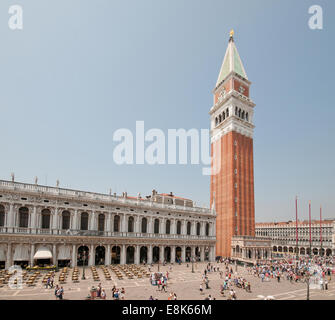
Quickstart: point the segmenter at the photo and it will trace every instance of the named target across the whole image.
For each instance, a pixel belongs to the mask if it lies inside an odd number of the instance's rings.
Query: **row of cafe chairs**
[[[116,267],[112,265],[111,264],[110,268],[115,274],[118,279],[119,280],[123,280],[123,276],[120,270]]]
[[[100,281],[100,279],[98,273],[96,269],[96,267],[92,266],[91,265],[91,269],[94,281]]]
[[[75,282],[79,282],[79,269],[78,267],[74,267],[72,274],[72,281]]]
[[[118,268],[129,278],[127,279],[132,279],[135,277],[139,278],[137,279],[141,279],[144,277],[150,277],[150,273],[145,270],[140,266],[134,265],[119,265]]]
[[[9,270],[1,270],[0,273],[0,286],[2,287],[6,284],[7,284],[11,276],[11,274],[7,271]]]
[[[68,274],[68,267],[64,267],[61,271],[59,275],[59,283],[63,284],[66,283],[66,279]]]
[[[29,276],[26,282],[27,286],[35,286],[37,282],[37,280],[41,277],[41,273],[39,271],[35,271],[34,273]]]
[[[111,280],[111,276],[109,271],[107,267],[106,266],[102,266],[102,269],[106,280]]]
[[[7,271],[9,270],[0,270],[0,287],[2,287],[9,282],[10,278],[18,272],[15,270],[12,272]],[[21,275],[23,283],[26,282],[27,282],[28,275],[28,271],[22,271],[22,273]],[[14,279],[13,283],[16,284],[17,284],[17,279]],[[38,272],[35,277],[36,279],[39,274]]]
[[[137,278],[150,277],[150,273],[142,267],[140,266],[134,265],[130,265],[128,269],[129,269],[129,271],[133,273]]]

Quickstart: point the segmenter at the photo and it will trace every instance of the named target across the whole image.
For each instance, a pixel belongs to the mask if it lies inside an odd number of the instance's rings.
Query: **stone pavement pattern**
[[[102,269],[97,267],[102,286],[105,290],[107,295],[107,300],[111,300],[111,290],[114,285],[118,288],[125,288],[125,300],[148,300],[151,295],[160,300],[167,300],[170,292],[176,293],[178,300],[202,300],[210,294],[218,300],[227,300],[227,297],[221,297],[219,292],[220,286],[224,281],[220,277],[219,272],[210,272],[208,275],[210,289],[204,289],[204,294],[201,295],[199,289],[202,277],[201,276],[206,267],[206,263],[194,263],[194,273],[192,273],[191,263],[187,268],[186,264],[178,265],[173,265],[171,273],[169,270],[169,265],[165,266],[160,265],[160,271],[163,272],[169,271],[169,278],[167,292],[161,292],[157,291],[157,286],[152,286],[149,281],[149,278],[139,279],[130,279],[118,280],[113,272],[110,272],[113,280],[109,281],[105,280]],[[251,284],[252,293],[248,293],[242,289],[234,287],[238,300],[260,300],[257,295],[272,296],[277,300],[306,300],[307,285],[303,283],[290,283],[287,279],[282,279],[279,284],[274,278],[267,282],[261,282],[261,279],[249,274],[244,267],[238,266],[237,274],[247,279]],[[55,300],[54,289],[45,289],[41,278],[35,287],[28,287],[24,284],[22,289],[11,289],[6,285],[0,289],[0,300]],[[91,270],[87,267],[85,270],[86,280],[82,280],[78,283],[73,283],[71,279],[71,268],[69,272],[67,283],[62,285],[64,289],[64,299],[75,300],[83,300],[88,296],[90,288],[94,285],[96,287],[100,283],[93,280]],[[335,279],[329,285],[329,290],[323,290],[310,289],[310,300],[335,300]],[[213,264],[223,270],[225,264]],[[57,283],[59,271],[55,276],[55,283]],[[152,270],[156,272],[158,267],[156,264]],[[82,268],[79,268],[81,277],[82,272]],[[235,266],[232,267],[235,273]],[[228,296],[227,290],[225,295]]]

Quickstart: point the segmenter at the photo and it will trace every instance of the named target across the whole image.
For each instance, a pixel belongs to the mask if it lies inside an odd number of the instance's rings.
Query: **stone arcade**
[[[177,258],[184,262],[194,258],[200,261],[215,261],[215,212],[205,208],[194,207],[192,200],[180,198],[172,194],[159,194],[154,190],[151,196],[144,197],[129,197],[126,192],[121,196],[102,194],[31,184],[0,180],[0,268],[9,268],[12,264],[26,265],[41,264],[68,265],[75,266],[79,265],[117,264],[163,262],[175,262]]]

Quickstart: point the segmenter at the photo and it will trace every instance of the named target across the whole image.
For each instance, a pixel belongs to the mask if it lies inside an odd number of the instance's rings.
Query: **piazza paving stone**
[[[202,280],[202,274],[206,267],[206,263],[194,263],[194,274],[191,265],[182,264],[178,265],[174,264],[171,272],[168,265],[164,266],[160,265],[160,272],[164,272],[169,271],[169,276],[167,292],[161,292],[157,290],[157,286],[150,285],[149,278],[139,279],[130,279],[118,280],[113,272],[110,272],[112,280],[108,281],[105,278],[101,267],[96,267],[101,281],[100,282],[107,295],[107,300],[112,300],[111,290],[114,285],[118,288],[125,288],[125,300],[148,300],[150,296],[162,300],[166,300],[171,292],[176,293],[178,300],[202,300],[210,294],[218,300],[227,300],[228,292],[225,293],[226,297],[222,297],[219,292],[220,286],[223,282],[218,271],[208,273],[209,283],[209,289],[204,289],[204,293],[200,294],[199,287]],[[259,295],[265,296],[272,296],[277,300],[306,300],[307,286],[305,283],[294,283],[282,278],[279,284],[276,279],[272,279],[268,282],[261,282],[261,279],[248,273],[244,267],[238,266],[237,275],[246,278],[251,284],[251,293],[247,293],[245,290],[234,287],[236,294],[238,300],[260,300]],[[0,300],[55,300],[54,289],[46,289],[40,278],[35,287],[28,287],[23,283],[23,289],[11,289],[6,285],[0,289]],[[80,277],[79,283],[72,283],[71,276],[72,269],[69,269],[68,279],[66,283],[62,285],[64,289],[64,299],[71,300],[84,300],[89,294],[92,286],[97,286],[99,282],[93,280],[92,274],[89,267],[85,267],[86,280],[81,280],[82,271],[82,267],[79,267]],[[310,289],[310,300],[335,300],[335,285],[333,279],[329,285],[329,290],[323,290]],[[224,264],[218,263],[212,265],[220,267],[220,270],[224,270]],[[59,271],[55,275],[55,284],[58,284],[58,279]],[[158,271],[158,266],[156,265],[150,270],[154,272]],[[233,269],[235,273],[235,266],[232,265]]]

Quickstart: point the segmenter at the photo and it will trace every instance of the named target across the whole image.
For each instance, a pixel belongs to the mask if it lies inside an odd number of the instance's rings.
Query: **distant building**
[[[296,255],[296,221],[288,221],[286,222],[256,223],[256,237],[267,237],[272,239],[272,252],[274,256],[287,255],[287,254]],[[312,254],[315,255],[327,255],[325,256],[335,255],[335,219],[322,220],[322,234],[320,228],[320,221],[314,219],[311,223],[312,249]],[[310,251],[310,234],[309,221],[298,221],[298,255],[309,255]]]

